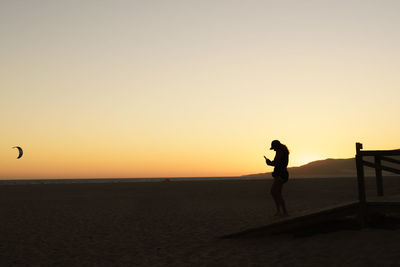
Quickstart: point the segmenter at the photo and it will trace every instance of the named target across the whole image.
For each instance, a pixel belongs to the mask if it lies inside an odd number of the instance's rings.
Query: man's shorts
[[[275,179],[279,179],[285,183],[288,181],[289,175],[288,171],[287,170],[283,170],[278,172],[274,171],[272,174],[272,175],[274,178]]]

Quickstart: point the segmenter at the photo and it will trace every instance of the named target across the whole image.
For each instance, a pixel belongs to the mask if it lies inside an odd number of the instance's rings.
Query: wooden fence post
[[[362,156],[359,151],[363,148],[361,143],[356,143],[356,159],[357,179],[358,183],[359,203],[359,207],[358,216],[359,222],[361,227],[365,227],[367,224],[367,208],[366,199],[365,188],[364,177],[363,160]]]
[[[365,203],[366,201],[365,189],[364,176],[363,162],[362,155],[361,156],[359,152],[362,147],[362,144],[360,143],[356,143],[356,161],[357,177],[358,185],[359,197],[359,201]]]
[[[375,169],[376,177],[377,191],[377,195],[379,196],[383,196],[383,187],[382,174],[381,159],[379,155],[377,155],[373,158],[375,158]]]

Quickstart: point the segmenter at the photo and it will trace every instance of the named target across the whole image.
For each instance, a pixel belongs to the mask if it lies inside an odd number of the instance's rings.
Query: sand
[[[365,266],[400,266],[400,230],[393,230],[366,228],[358,231],[336,231],[304,237],[297,237],[292,234],[285,234],[252,238],[220,239],[220,236],[263,225],[273,220],[274,205],[269,194],[271,180],[250,180],[246,181],[194,181],[82,184],[0,185],[0,266]],[[284,190],[290,214],[302,211],[357,199],[357,189],[355,179],[342,178],[326,179],[291,179]],[[386,194],[400,193],[400,179],[384,179]],[[374,180],[367,180],[368,195],[374,195]]]

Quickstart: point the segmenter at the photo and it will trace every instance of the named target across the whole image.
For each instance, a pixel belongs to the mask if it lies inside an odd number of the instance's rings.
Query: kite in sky
[[[19,154],[17,158],[18,159],[22,157],[23,153],[23,152],[22,148],[18,146],[14,146],[13,148],[17,148],[19,152]]]

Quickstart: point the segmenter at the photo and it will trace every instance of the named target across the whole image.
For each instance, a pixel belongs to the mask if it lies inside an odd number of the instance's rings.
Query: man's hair
[[[287,152],[287,154],[290,154],[290,152],[286,145],[282,144],[280,144],[281,147],[284,152]]]

